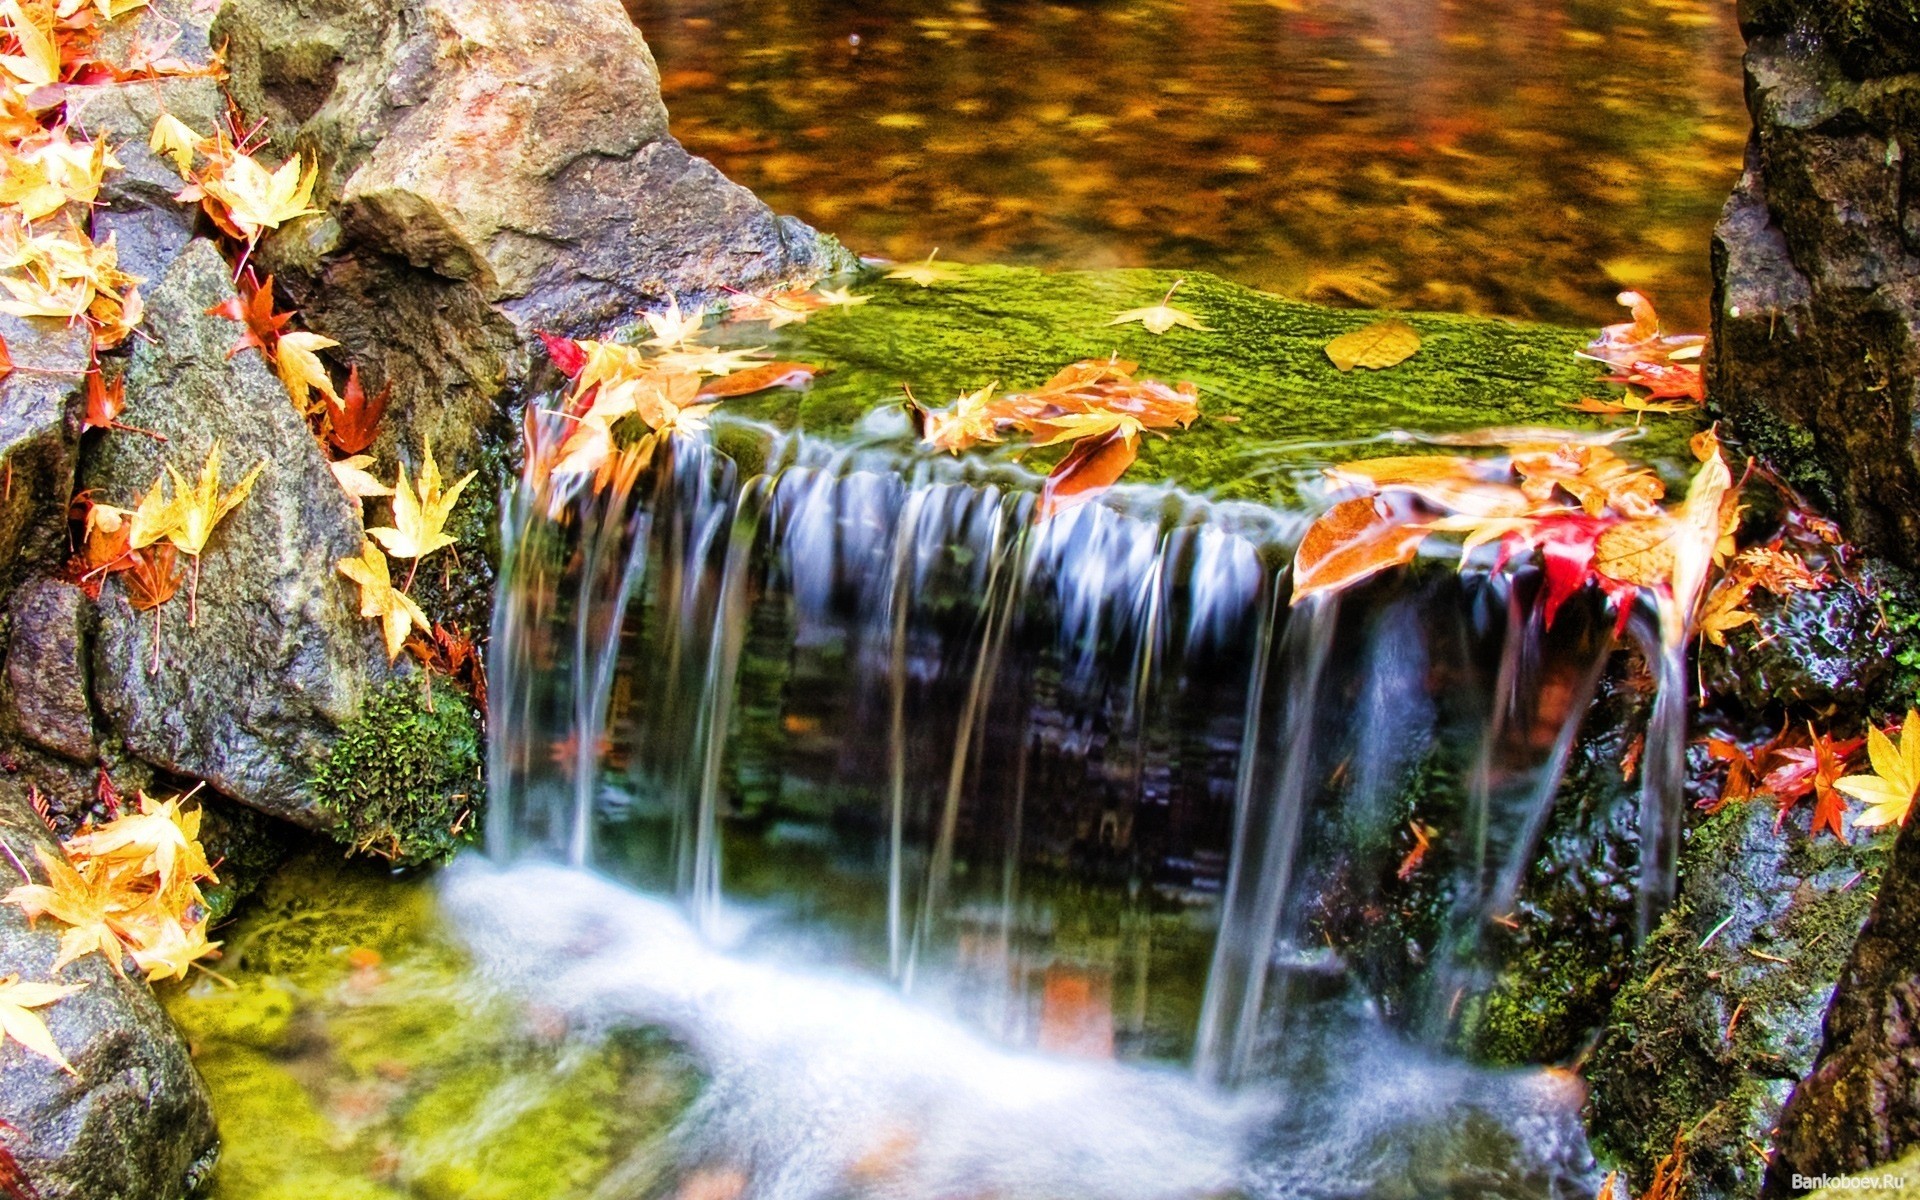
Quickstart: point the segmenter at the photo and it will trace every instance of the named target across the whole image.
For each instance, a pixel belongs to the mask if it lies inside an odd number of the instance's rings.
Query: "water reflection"
[[[1586,325],[1614,319],[1611,295],[1620,286],[1651,288],[1676,326],[1705,327],[1708,233],[1736,173],[1747,124],[1738,79],[1739,38],[1730,0],[1120,0],[1046,4],[927,0],[627,0],[662,68],[663,88],[681,140],[774,204],[840,236],[861,253],[918,258],[937,245],[954,258],[1075,267],[1158,265],[1209,269],[1260,288],[1334,303],[1484,312]]]

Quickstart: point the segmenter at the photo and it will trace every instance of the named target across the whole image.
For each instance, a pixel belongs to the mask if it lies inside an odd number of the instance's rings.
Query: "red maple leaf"
[[[380,421],[388,405],[392,390],[391,383],[373,398],[365,395],[356,364],[350,367],[349,376],[337,402],[331,397],[325,397],[328,439],[335,448],[347,455],[360,454],[372,444]]]
[[[245,324],[247,331],[228,352],[227,357],[231,358],[249,348],[259,348],[270,360],[275,356],[279,337],[295,315],[293,311],[275,312],[273,308],[274,277],[269,275],[264,282],[257,282],[249,269],[239,280],[240,295],[233,297],[207,310],[208,315],[214,315]]]

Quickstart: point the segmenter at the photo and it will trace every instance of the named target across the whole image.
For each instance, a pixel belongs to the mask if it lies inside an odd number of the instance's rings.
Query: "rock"
[[[1699,1200],[1755,1196],[1767,1165],[1759,1153],[1795,1080],[1812,1065],[1818,1046],[1818,1022],[1871,902],[1874,881],[1885,863],[1888,839],[1856,830],[1850,843],[1806,836],[1808,807],[1802,806],[1779,831],[1771,805],[1763,801],[1732,805],[1691,828],[1681,861],[1682,893],[1639,955],[1587,1064],[1590,1131],[1602,1156],[1627,1169],[1638,1192],[1679,1131],[1686,1131],[1692,1196]]]
[[[23,736],[40,747],[82,763],[91,763],[96,755],[91,704],[89,700],[85,638],[91,608],[78,586],[42,578],[20,589],[13,598],[11,636],[5,656],[5,680],[14,715]]]
[[[276,149],[315,151],[326,168],[322,196],[339,222],[343,245],[384,253],[447,279],[467,282],[520,325],[585,330],[631,319],[635,310],[674,295],[708,297],[724,286],[752,288],[815,275],[847,263],[843,251],[797,222],[782,218],[671,139],[651,54],[617,0],[545,0],[508,6],[468,0],[326,0],[296,9],[268,0],[237,0],[224,8],[213,37],[228,40],[233,96],[249,117],[268,117]]]
[[[650,52],[616,0],[554,0],[506,5],[464,0],[324,0],[292,7],[276,0],[233,0],[222,9],[212,36],[227,45],[231,95],[249,120],[264,120],[274,153],[316,153],[323,167],[317,196],[329,214],[293,224],[261,245],[257,258],[289,292],[309,326],[343,344],[337,361],[358,364],[370,389],[394,389],[375,454],[384,465],[417,454],[428,439],[449,470],[482,472],[457,517],[464,555],[462,578],[424,577],[419,599],[435,617],[477,632],[487,626],[496,515],[491,506],[508,479],[518,431],[516,406],[540,383],[532,374],[546,359],[532,344],[536,327],[585,334],[627,320],[672,296],[697,304],[732,288],[753,289],[806,279],[853,264],[837,243],[774,213],[670,138]]]
[[[1920,1142],[1920,821],[1913,821],[1901,832],[1870,919],[1853,946],[1827,1017],[1818,1062],[1794,1090],[1779,1123],[1764,1195],[1777,1198],[1809,1190],[1792,1185],[1792,1175],[1855,1175],[1892,1162]]]
[[[110,142],[123,169],[108,172],[92,215],[95,241],[115,238],[120,268],[155,286],[193,236],[199,211],[176,202],[172,197],[186,185],[170,161],[147,147],[153,124],[166,111],[203,133],[211,133],[223,118],[226,106],[217,81],[211,78],[181,77],[70,88],[68,94],[69,121]]]
[[[1756,123],[1745,171],[1716,232],[1713,250],[1716,296],[1708,382],[1711,397],[1752,447],[1769,456],[1792,481],[1837,511],[1858,541],[1911,567],[1920,560],[1920,287],[1920,110],[1914,101],[1919,40],[1911,0],[1763,0],[1743,6],[1748,100]]]
[[[0,334],[18,369],[0,381],[0,596],[32,570],[61,562],[65,556],[65,510],[73,491],[79,415],[73,405],[90,357],[90,336],[84,328],[0,314]]]
[[[0,1109],[9,1123],[29,1136],[5,1135],[5,1144],[42,1200],[178,1200],[205,1178],[217,1153],[216,1132],[206,1089],[190,1059],[187,1046],[144,982],[116,977],[101,955],[89,954],[61,969],[58,982],[87,984],[83,990],[40,1010],[56,1043],[78,1071],[78,1079],[10,1043],[0,1055]],[[60,938],[57,922],[43,921],[33,930],[17,907],[0,904],[0,974],[47,981]],[[13,782],[0,776],[0,841],[44,883],[33,848],[58,849]]]
[[[210,242],[189,245],[149,299],[149,323],[158,341],[136,345],[127,376],[127,421],[167,435],[166,444],[126,433],[104,439],[87,466],[86,483],[101,496],[128,504],[150,487],[165,461],[192,480],[216,440],[221,447],[226,488],[263,459],[269,464],[250,496],[215,530],[199,568],[198,626],[189,627],[186,589],[159,611],[159,668],[154,669],[155,615],[132,611],[118,577],[103,589],[95,668],[96,695],[105,716],[133,753],[168,771],[206,781],[224,794],[275,815],[323,829],[330,822],[311,806],[310,782],[339,728],[356,714],[371,685],[387,675],[373,626],[359,620],[350,584],[335,573],[336,561],[360,552],[362,526],[277,378],[254,351],[227,358],[239,327],[205,311],[232,295],[230,269]]]

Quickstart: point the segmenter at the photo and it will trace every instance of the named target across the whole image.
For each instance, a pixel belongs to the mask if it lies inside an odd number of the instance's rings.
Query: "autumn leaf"
[[[49,882],[16,886],[5,895],[4,902],[18,906],[31,919],[48,914],[66,925],[52,971],[57,974],[64,966],[88,953],[99,952],[117,974],[124,976],[121,940],[108,921],[115,895],[104,872],[98,879],[91,879],[76,870],[65,854],[36,847],[36,853]]]
[[[21,981],[17,973],[0,978],[0,1032],[33,1053],[55,1064],[68,1074],[78,1079],[78,1073],[60,1051],[43,1019],[32,1010],[51,1005],[82,990],[87,984],[63,985]]]
[[[73,141],[65,127],[56,127],[16,143],[0,142],[0,203],[31,222],[51,216],[70,204],[89,206],[95,202],[106,170],[122,166],[109,152],[105,141]]]
[[[19,0],[3,0],[0,4],[0,21],[16,43],[17,53],[0,56],[0,64],[13,78],[15,91],[28,92],[59,82],[63,69],[62,57],[53,35],[53,9],[36,3],[30,10]]]
[[[383,484],[366,469],[376,462],[371,455],[359,454],[329,464],[331,470],[346,495],[356,500],[393,495],[393,489]]]
[[[1117,315],[1107,323],[1111,326],[1139,322],[1150,334],[1163,335],[1175,325],[1200,331],[1209,329],[1195,315],[1170,306],[1173,293],[1185,280],[1176,280],[1159,304],[1125,311]]]
[[[1904,825],[1911,809],[1916,791],[1920,789],[1920,713],[1910,708],[1896,743],[1877,728],[1869,728],[1866,736],[1869,758],[1873,769],[1871,774],[1847,776],[1834,781],[1835,788],[1870,805],[1867,810],[1855,819],[1855,826],[1873,828],[1893,824]]]
[[[41,1200],[41,1196],[20,1165],[10,1149],[0,1145],[0,1193],[12,1200]],[[0,1119],[0,1129],[23,1138],[27,1137],[15,1127]]]
[[[177,568],[177,552],[171,544],[161,544],[133,551],[127,557],[127,565],[124,573],[130,606],[138,612],[157,609],[173,597],[184,579],[184,572]]]
[[[198,146],[204,139],[187,125],[169,112],[163,112],[156,120],[150,135],[149,148],[154,154],[170,158],[183,179],[191,176],[195,154]]]
[[[705,312],[683,314],[676,297],[670,297],[668,309],[664,312],[642,314],[645,323],[654,335],[642,344],[667,349],[683,346],[698,334],[705,321]]]
[[[296,331],[282,334],[278,337],[273,357],[276,369],[296,409],[304,414],[315,411],[316,406],[310,399],[311,391],[318,391],[326,402],[340,400],[323,363],[315,351],[339,345],[335,340],[310,332]]]
[[[1137,451],[1137,423],[1130,418],[1120,418],[1134,427],[1130,430],[1123,424],[1105,433],[1081,437],[1045,480],[1035,519],[1043,520],[1082,503],[1119,480],[1135,459]]]
[[[453,545],[456,539],[443,533],[444,526],[460,494],[478,472],[469,472],[443,493],[441,476],[428,441],[425,445],[417,489],[409,480],[405,464],[400,463],[393,498],[394,527],[371,528],[368,532],[392,557],[418,559],[442,547]]]
[[[1702,374],[1697,368],[1684,365],[1635,361],[1619,373],[1606,377],[1605,381],[1644,388],[1649,401],[1682,400],[1694,402],[1693,407],[1706,399]]]
[[[342,575],[361,586],[361,617],[380,620],[390,661],[396,659],[412,629],[428,630],[429,626],[425,615],[411,598],[393,586],[386,555],[371,541],[364,543],[360,557],[339,560],[336,567]]]
[[[561,372],[569,378],[575,378],[580,374],[586,364],[586,355],[579,343],[571,339],[540,330],[538,334],[550,358]]]
[[[139,809],[107,824],[84,830],[64,843],[69,855],[77,859],[94,859],[152,875],[158,890],[165,891],[183,882],[214,877],[197,836],[202,818],[199,809],[184,809],[180,797],[158,802],[142,793],[139,798]]]
[[[1403,362],[1419,350],[1422,341],[1412,326],[1399,319],[1387,319],[1336,337],[1326,345],[1325,352],[1336,367],[1344,373],[1357,367],[1372,370],[1385,369]]]
[[[1417,820],[1409,821],[1408,828],[1414,839],[1414,843],[1402,860],[1396,872],[1396,878],[1403,882],[1410,880],[1424,861],[1431,848],[1432,839],[1436,832],[1434,828]]]
[[[1752,797],[1759,777],[1758,769],[1752,757],[1736,743],[1725,739],[1709,737],[1703,742],[1710,757],[1727,764],[1727,775],[1718,796],[1699,805],[1705,812],[1716,813],[1729,804],[1744,802]]]
[[[199,184],[200,191],[223,206],[225,216],[249,244],[256,242],[262,233],[299,217],[320,212],[311,203],[319,163],[306,164],[298,153],[271,173],[248,154],[233,149],[215,161]]]
[[[655,369],[713,376],[724,376],[737,372],[756,368],[762,364],[751,357],[762,352],[766,347],[753,347],[741,349],[713,350],[695,347],[666,351],[653,359],[650,365]]]
[[[250,347],[260,349],[270,360],[276,357],[281,338],[294,315],[293,311],[277,312],[273,308],[274,277],[270,275],[263,282],[255,280],[250,270],[239,280],[239,294],[207,310],[207,315],[215,315],[244,324],[247,332],[226,352],[229,360]],[[304,408],[304,396],[296,400],[296,406]]]
[[[936,247],[924,261],[897,267],[884,276],[890,280],[901,280],[914,283],[924,288],[935,284],[949,282],[959,277],[959,272],[951,265],[934,261],[939,251]]]
[[[1340,502],[1313,523],[1297,548],[1293,569],[1293,593],[1291,603],[1296,605],[1314,595],[1343,589],[1381,571],[1412,561],[1429,532],[1425,525],[1408,519],[1402,510],[1382,500],[1365,497]]]
[[[729,319],[735,321],[766,321],[771,329],[777,329],[789,324],[804,322],[816,311],[827,306],[818,295],[805,289],[794,288],[763,295],[744,295],[737,297]]]
[[[182,979],[194,961],[213,952],[220,943],[206,940],[207,919],[184,922],[173,909],[157,898],[127,916],[122,923],[129,933],[131,941],[130,955],[150,983],[169,978]]]
[[[1583,357],[1606,363],[1617,368],[1630,368],[1636,361],[1664,365],[1676,360],[1700,357],[1706,339],[1701,335],[1664,335],[1653,302],[1645,294],[1627,290],[1618,295],[1617,302],[1630,309],[1632,319],[1627,322],[1606,326],[1595,341],[1579,353]]]
[[[849,288],[820,288],[817,292],[818,297],[828,307],[853,307],[868,303],[872,297],[864,294],[853,294]]]
[[[724,374],[699,386],[697,396],[712,399],[742,396],[775,388],[802,388],[823,371],[821,367],[809,363],[775,361]]]
[[[103,372],[96,366],[87,373],[86,398],[82,429],[107,429],[115,427],[125,404],[124,377],[117,377],[110,383],[106,382]]]
[[[366,397],[356,363],[350,367],[347,381],[339,397],[329,396],[326,403],[327,434],[329,442],[339,451],[350,456],[359,455],[371,445],[376,435],[378,425],[388,405],[392,391],[391,383],[373,398]]]
[[[263,459],[223,496],[220,489],[220,445],[214,441],[196,482],[192,486],[170,463],[166,469],[173,482],[178,515],[165,535],[181,552],[197,558],[203,551],[214,528],[249,495],[252,487],[267,465],[267,460]]]

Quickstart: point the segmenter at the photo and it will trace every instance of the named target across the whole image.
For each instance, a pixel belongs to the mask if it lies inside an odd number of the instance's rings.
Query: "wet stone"
[[[42,579],[24,586],[13,598],[11,639],[6,650],[4,679],[21,735],[34,744],[78,762],[91,762],[95,756],[94,728],[87,689],[86,630],[91,608],[80,589],[64,582]]]

